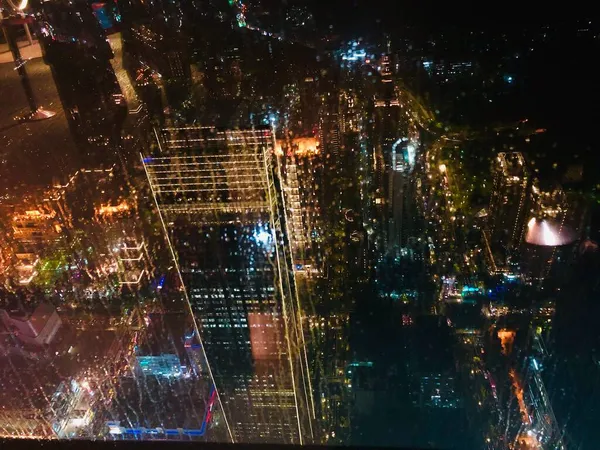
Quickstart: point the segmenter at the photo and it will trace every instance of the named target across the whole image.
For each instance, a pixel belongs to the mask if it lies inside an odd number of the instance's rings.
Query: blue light
[[[465,286],[462,288],[462,292],[477,292],[480,290],[476,287]]]
[[[356,61],[367,58],[366,57],[366,51],[362,50],[358,51],[353,51],[349,50],[346,55],[342,55],[342,59],[348,61]]]
[[[269,244],[271,240],[271,234],[263,229],[258,229],[254,234],[254,238],[257,243],[265,246]]]
[[[195,332],[196,331],[192,330],[189,335],[184,335],[185,339],[191,339],[195,336]]]
[[[162,289],[164,285],[166,279],[166,275],[163,275],[159,281],[158,286],[157,284],[157,289]]]
[[[416,158],[416,151],[415,146],[411,143],[409,143],[406,147],[406,158],[408,163],[411,168],[414,167]]]

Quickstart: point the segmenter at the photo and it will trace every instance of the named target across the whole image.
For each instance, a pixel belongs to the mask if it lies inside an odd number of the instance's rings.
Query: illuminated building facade
[[[212,127],[182,127],[161,129],[158,153],[144,158],[144,166],[177,263],[190,307],[194,314],[208,362],[208,371],[213,377],[231,439],[236,442],[304,443],[312,439],[312,398],[293,276],[279,172],[274,153],[274,137],[270,129],[234,130],[219,130]]]
[[[149,375],[169,378],[172,377],[178,377],[182,375],[181,362],[178,356],[173,354],[162,354],[164,355],[150,356],[136,356],[137,368],[143,375]]]
[[[139,286],[148,275],[148,263],[149,259],[147,253],[146,245],[144,241],[139,241],[135,236],[131,237],[125,235],[114,244],[112,251],[117,259],[118,269],[118,273],[121,285],[126,285],[131,288]]]
[[[129,214],[131,207],[127,202],[123,190],[123,184],[120,174],[116,174],[114,165],[107,168],[83,168],[74,172],[62,183],[56,183],[45,194],[44,202],[54,211],[62,226],[69,228],[73,228],[79,225],[83,221],[93,219],[99,222],[105,222]]]
[[[90,424],[94,416],[94,412],[91,406],[93,399],[93,393],[90,389],[90,384],[86,379],[80,382],[75,378],[65,380],[61,383],[53,394],[50,401],[50,409],[53,413],[53,419],[52,428],[56,435],[59,439],[72,438],[78,435],[77,433]]]
[[[341,141],[341,129],[338,111],[339,111],[339,106],[331,99],[328,98],[326,108],[324,108],[320,118],[319,133],[320,131],[320,147],[325,154],[329,154],[335,157],[339,156]]]
[[[0,275],[4,274],[6,270],[10,268],[10,265],[12,257],[12,253],[10,247],[6,241],[0,242]]]
[[[321,231],[320,187],[322,175],[322,165],[320,161],[320,150],[318,140],[314,138],[296,138],[285,144],[282,150],[282,171],[289,229],[296,273],[302,273],[306,271],[316,271],[320,261],[320,248],[318,241]]]
[[[20,249],[16,251],[17,254],[24,253],[37,253],[43,248],[44,244],[57,237],[57,230],[55,227],[55,220],[56,216],[54,212],[36,209],[32,209],[14,215],[12,224],[13,226],[13,237],[19,245]]]
[[[12,226],[13,252],[17,260],[16,268],[18,279],[20,284],[28,284],[36,274],[36,265],[41,253],[47,244],[59,238],[59,228],[55,212],[46,208],[41,207],[37,209],[29,209],[25,211],[15,213],[12,218]]]

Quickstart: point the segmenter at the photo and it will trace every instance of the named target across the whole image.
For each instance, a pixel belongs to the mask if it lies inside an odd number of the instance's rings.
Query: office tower
[[[391,67],[391,63],[390,56],[386,54],[387,55],[382,55],[381,59],[380,60],[380,67],[379,71],[381,75],[385,79],[390,79],[391,73],[392,75]]]
[[[189,126],[163,129],[159,132],[159,150],[154,154],[145,156],[144,165],[186,292],[187,299],[196,319],[208,363],[208,372],[212,374],[231,439],[235,442],[306,443],[312,440],[312,401],[302,333],[291,263],[290,246],[277,162],[273,153],[274,137],[270,129],[230,130]]]
[[[493,164],[493,189],[488,214],[487,229],[485,235],[488,240],[495,266],[499,268],[506,268],[511,261],[511,254],[518,249],[522,240],[526,219],[527,203],[529,199],[528,190],[530,178],[523,155],[518,152],[506,153],[502,152],[498,154]]]
[[[411,171],[414,164],[414,145],[405,138],[400,138],[391,146],[390,157],[391,161],[388,176],[389,189],[387,203],[389,207],[388,234],[389,238],[388,245],[391,251],[396,254],[400,254],[400,248],[406,246],[412,228],[411,223],[414,217],[412,199],[414,188],[411,176]],[[412,156],[412,165],[409,162]]]
[[[328,99],[327,103],[323,109],[321,114],[319,130],[320,146],[323,152],[330,155],[334,158],[339,157],[341,134],[338,107],[335,102]]]
[[[319,146],[317,138],[296,138],[284,143],[282,149],[282,167],[283,183],[287,209],[288,222],[291,235],[292,248],[296,273],[310,272],[315,271],[321,262],[321,251],[318,241],[321,234],[321,219],[320,186],[322,182],[322,165]]]
[[[301,123],[299,127],[305,131],[314,130],[318,129],[319,115],[318,82],[313,75],[306,77],[298,83],[298,87],[300,104],[299,107],[300,111]]]
[[[410,133],[409,119],[406,118],[407,111],[401,106],[398,96],[390,79],[389,58],[384,55],[381,65],[381,83],[377,84],[377,92],[374,104],[374,112],[375,122],[373,132],[374,149],[375,153],[374,184],[377,195],[376,202],[376,209],[381,213],[383,233],[389,256],[396,257],[400,256],[400,249],[407,246],[411,231],[411,225],[414,215],[411,211],[413,206],[409,200],[414,189],[411,174],[415,164],[415,157],[416,145]]]

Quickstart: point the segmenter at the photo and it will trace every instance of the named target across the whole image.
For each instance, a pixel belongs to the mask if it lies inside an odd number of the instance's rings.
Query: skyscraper
[[[487,234],[496,267],[505,267],[510,261],[510,253],[518,247],[522,241],[526,218],[526,204],[528,200],[528,189],[530,178],[523,155],[518,152],[506,153],[500,152],[495,160],[493,168],[493,189],[488,213]]]
[[[304,443],[312,440],[312,402],[307,364],[292,268],[292,262],[277,161],[273,152],[274,137],[270,129],[230,130],[189,126],[178,128],[165,128],[158,133],[159,147],[157,154],[144,157],[144,166],[184,285],[189,306],[194,313],[231,439],[236,442]]]

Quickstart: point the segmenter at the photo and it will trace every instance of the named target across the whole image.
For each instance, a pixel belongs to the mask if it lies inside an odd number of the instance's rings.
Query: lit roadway
[[[409,115],[409,121],[415,125],[415,132],[417,124],[421,129],[430,132],[429,125],[435,118],[432,112],[425,107],[419,99],[412,94],[409,90],[405,88],[400,80],[396,78],[395,80],[395,85],[394,89],[396,98],[399,100],[400,104],[405,110],[408,117]]]

